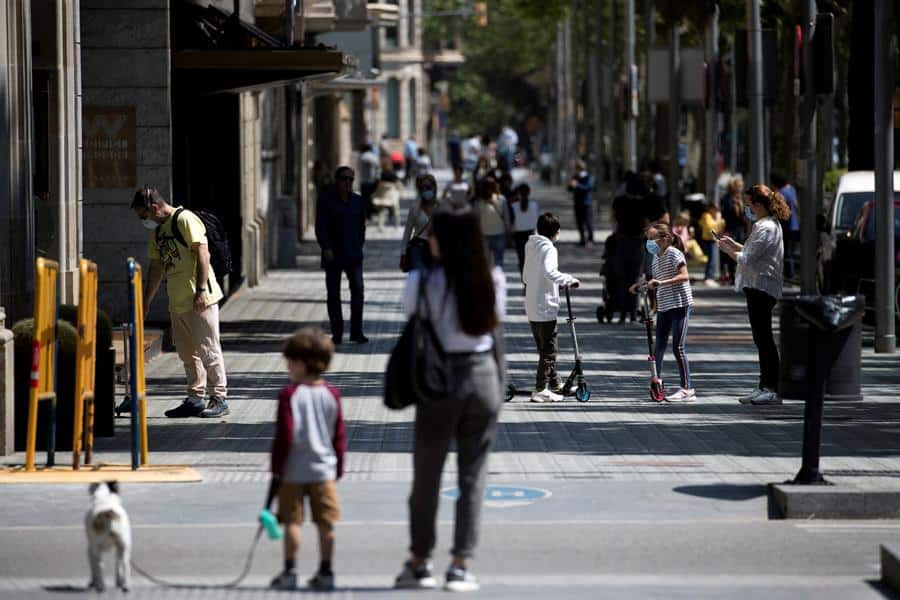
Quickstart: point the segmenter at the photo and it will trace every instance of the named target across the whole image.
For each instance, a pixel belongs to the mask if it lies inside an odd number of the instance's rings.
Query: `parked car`
[[[875,200],[868,200],[860,208],[852,230],[837,238],[832,263],[832,283],[836,292],[843,293],[861,293],[865,296],[867,313],[871,313],[874,309],[875,282],[876,234],[876,223]],[[895,267],[895,286],[894,301],[896,314],[900,317],[900,286],[896,282],[900,280],[900,197],[895,194],[893,227],[895,243],[894,263]]]

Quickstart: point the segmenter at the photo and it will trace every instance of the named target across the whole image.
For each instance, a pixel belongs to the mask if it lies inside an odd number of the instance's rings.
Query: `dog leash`
[[[151,582],[160,586],[175,589],[214,589],[223,588],[228,589],[238,587],[248,575],[252,566],[253,558],[264,527],[260,525],[257,530],[247,556],[243,570],[234,580],[221,584],[200,584],[176,583],[159,578],[152,575],[143,569],[133,560],[131,562],[131,567],[139,574]]]

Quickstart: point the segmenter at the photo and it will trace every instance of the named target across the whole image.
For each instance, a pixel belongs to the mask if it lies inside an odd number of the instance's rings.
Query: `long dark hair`
[[[440,252],[442,266],[447,280],[448,287],[455,295],[459,320],[463,331],[470,335],[481,335],[493,331],[499,323],[496,311],[496,297],[492,275],[478,216],[470,210],[454,210],[440,209],[433,215],[432,232],[436,237]]]

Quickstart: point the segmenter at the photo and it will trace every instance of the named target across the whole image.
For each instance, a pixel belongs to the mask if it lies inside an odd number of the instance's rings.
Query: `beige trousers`
[[[219,327],[219,305],[212,305],[199,314],[193,311],[178,314],[170,313],[172,325],[173,340],[178,354],[183,363],[187,381],[187,392],[189,396],[204,398],[208,386],[210,397],[226,398],[227,392],[227,385],[224,361],[220,342]]]

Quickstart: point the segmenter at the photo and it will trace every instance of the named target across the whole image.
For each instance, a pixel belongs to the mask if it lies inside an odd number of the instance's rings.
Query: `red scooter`
[[[649,295],[649,287],[642,275],[638,291],[642,302],[644,322],[646,330],[648,345],[648,359],[650,366],[651,379],[650,380],[650,396],[653,401],[662,402],[666,399],[666,394],[664,384],[657,372],[653,336],[654,322],[651,310]]]

